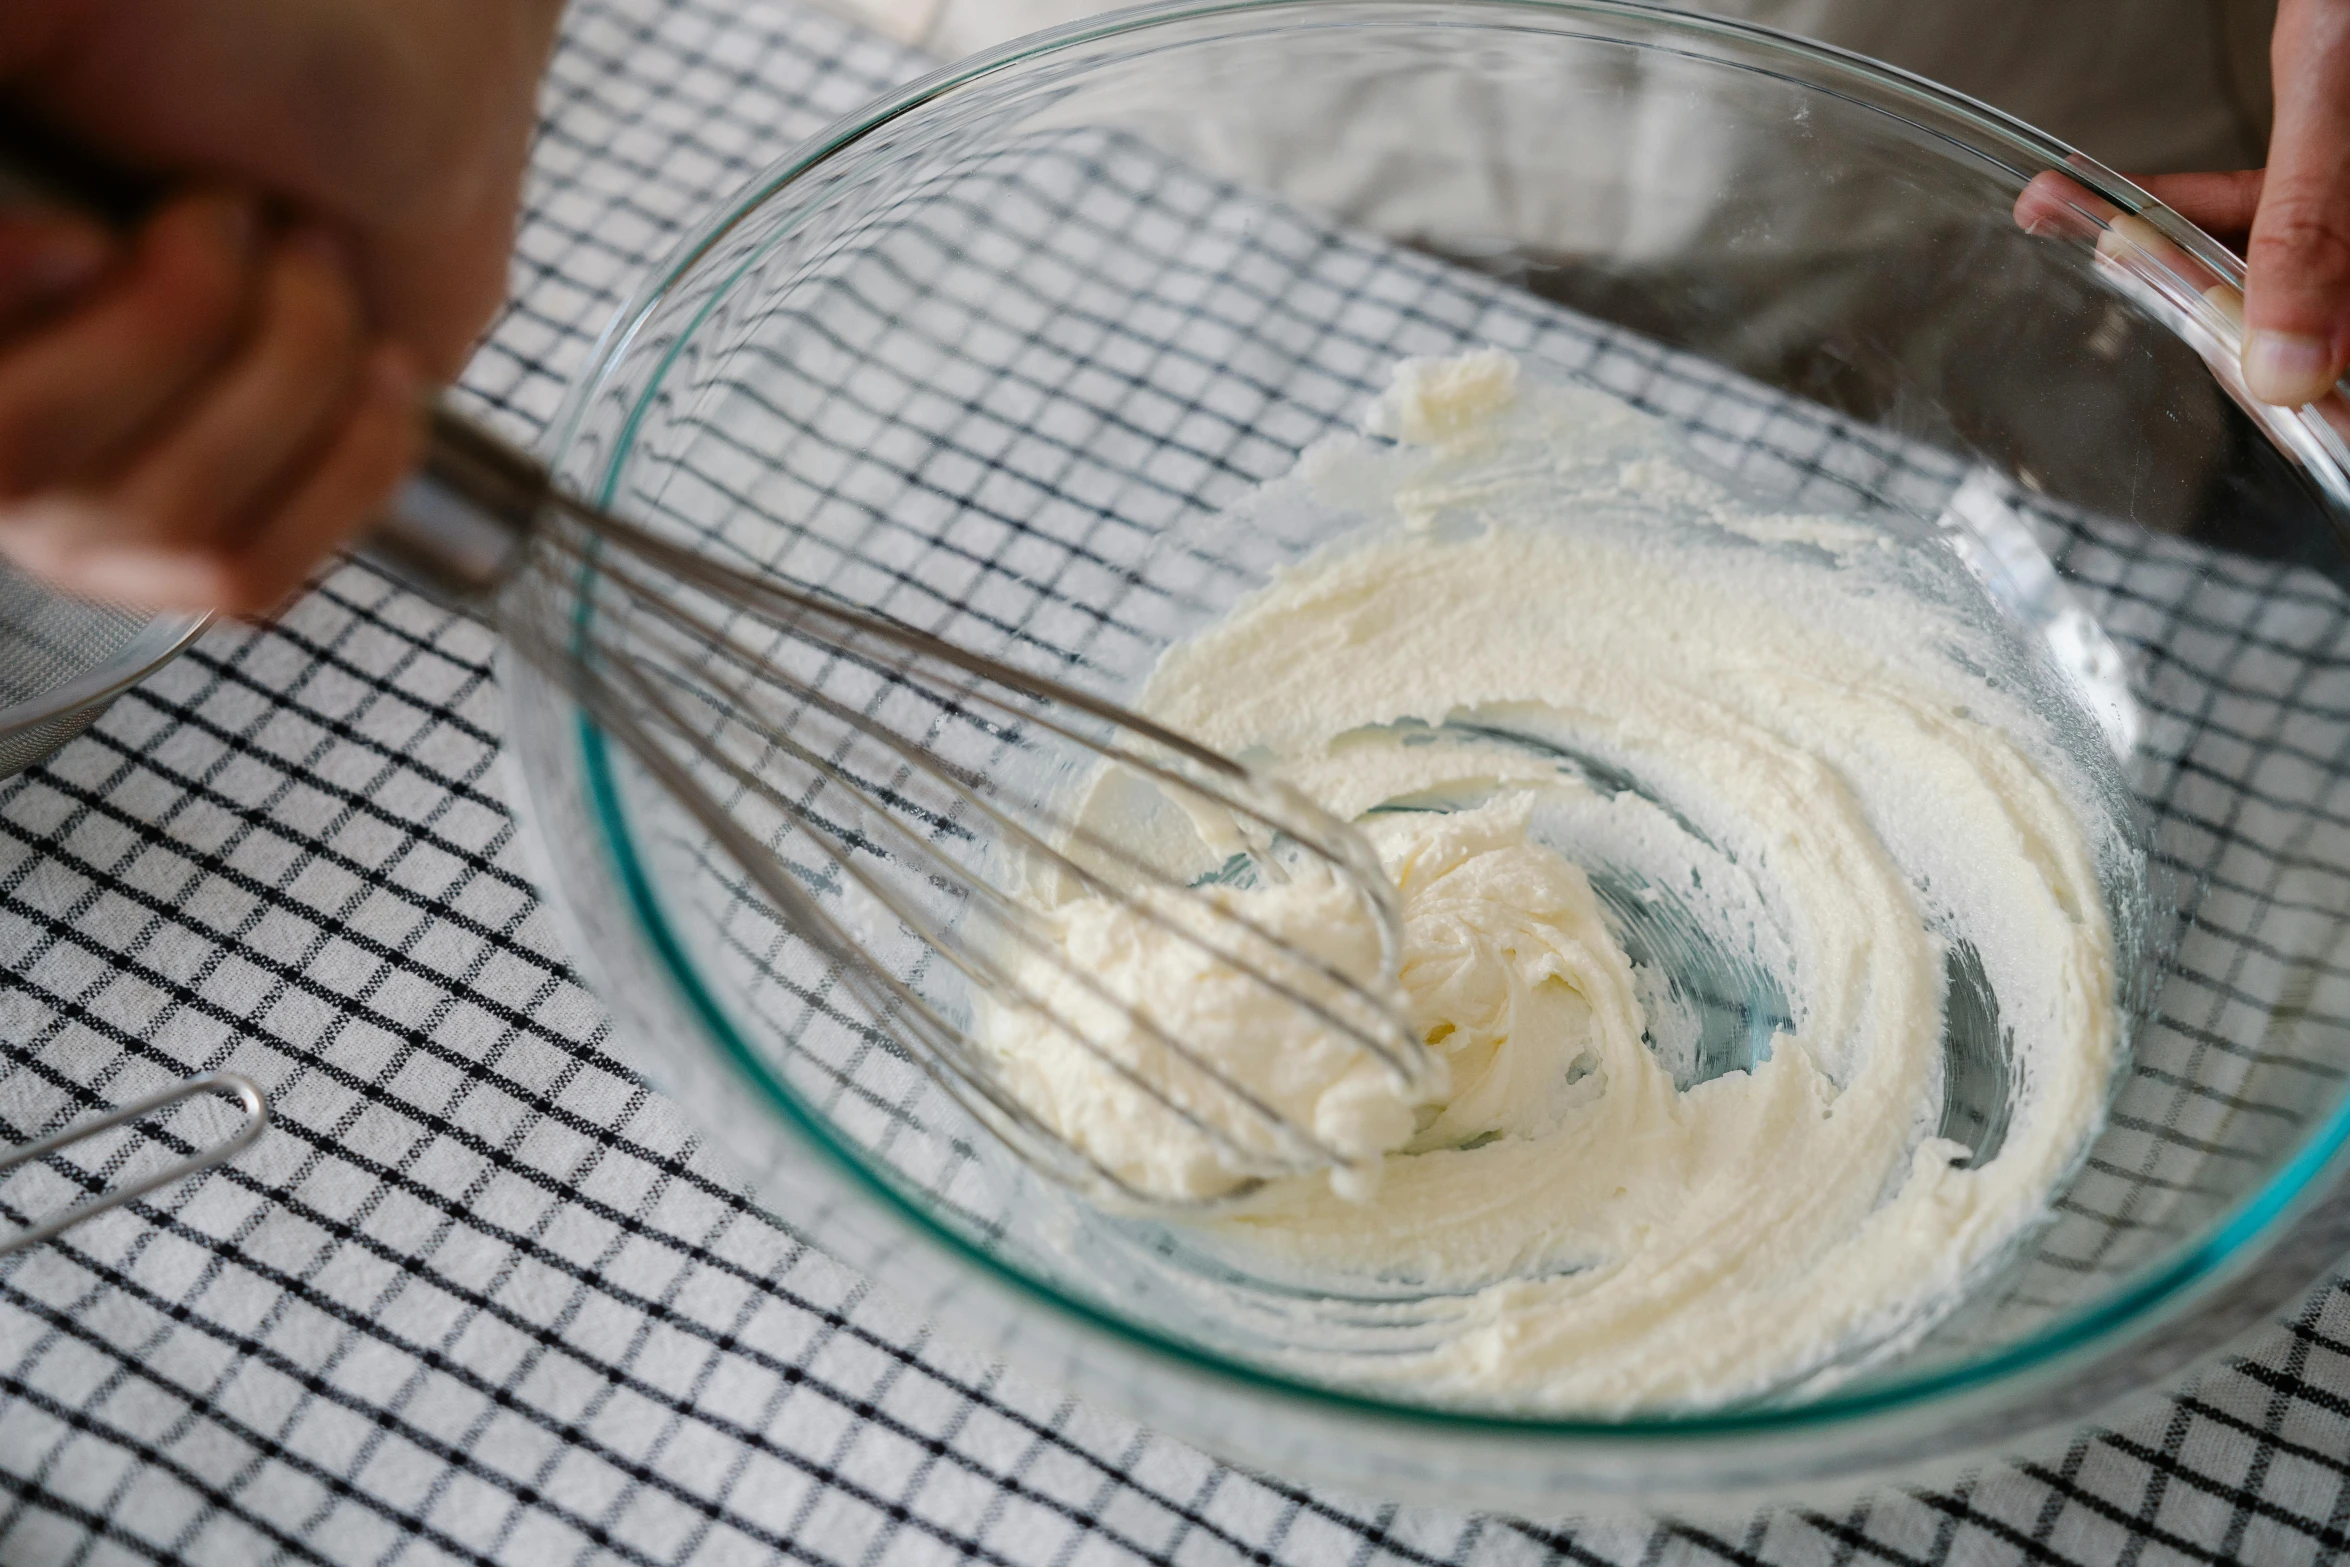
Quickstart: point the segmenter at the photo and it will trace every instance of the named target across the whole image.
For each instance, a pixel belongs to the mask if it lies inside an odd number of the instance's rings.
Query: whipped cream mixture
[[[2097,1124],[2119,1047],[2114,920],[2137,872],[2101,731],[1996,613],[1952,550],[1884,524],[1773,513],[1702,473],[1660,424],[1602,393],[1539,383],[1496,351],[1403,366],[1361,435],[1324,443],[1251,503],[1265,527],[1342,514],[1351,526],[1164,658],[1139,705],[1174,729],[1268,768],[1364,829],[1401,898],[1401,970],[1385,983],[1443,1069],[1407,1086],[1338,1041],[1244,1016],[1252,993],[1220,986],[1151,925],[1084,897],[1055,911],[1069,953],[1111,993],[1212,1051],[1305,1124],[1377,1163],[1377,1181],[1294,1178],[1249,1191],[1132,1080],[999,1012],[984,1030],[1017,1094],[1064,1136],[1152,1193],[1238,1199],[1171,1228],[1221,1280],[1256,1280],[1294,1321],[1265,1355],[1312,1374],[1438,1401],[1569,1413],[1712,1404],[1834,1375],[1921,1332],[2045,1210]],[[1295,880],[1216,895],[1352,973],[1379,949],[1372,913],[1334,888]],[[1953,1110],[1960,1075],[1977,1089],[1989,1072],[1998,1090]],[[1949,1065],[1969,1029],[1976,1054],[1963,1075]]]
[[[1416,1109],[1444,1082],[1440,1061],[1424,1064],[1421,1084],[1400,1078],[1388,1062],[1415,1049],[1371,1011],[1380,1003],[1400,1008],[1401,992],[1383,972],[1381,930],[1354,886],[1317,867],[1303,866],[1286,880],[1248,887],[1208,886],[1198,899],[1153,888],[1129,898],[1075,897],[1048,912],[1051,949],[1017,954],[1011,967],[1031,1006],[991,1005],[983,1035],[1016,1097],[1098,1166],[1117,1195],[1184,1204],[1219,1198],[1254,1185],[1255,1160],[1279,1161],[1284,1151],[1276,1121],[1302,1129],[1338,1159],[1328,1184],[1347,1198],[1366,1198],[1385,1171],[1380,1157],[1412,1136]],[[1366,983],[1351,996],[1313,969],[1316,962]],[[1332,1017],[1359,1023],[1360,1035],[1329,1026]],[[1283,989],[1320,1005],[1321,1012],[1284,999]],[[1388,1059],[1363,1044],[1364,1037],[1393,1047]]]

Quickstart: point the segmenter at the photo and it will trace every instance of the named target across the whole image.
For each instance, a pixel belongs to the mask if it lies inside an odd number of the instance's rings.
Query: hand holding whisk
[[[1099,698],[803,587],[700,538],[669,536],[561,495],[533,459],[442,407],[430,417],[427,459],[378,525],[368,551],[445,603],[480,616],[573,696],[591,722],[672,799],[749,893],[830,966],[877,1026],[1023,1159],[1093,1193],[1148,1203],[1224,1200],[1278,1178],[1329,1169],[1363,1179],[1443,1073],[1401,1018],[1394,982],[1400,933],[1392,889],[1363,839],[1296,792]],[[121,222],[137,210],[140,190],[35,129],[0,114],[0,171]]]

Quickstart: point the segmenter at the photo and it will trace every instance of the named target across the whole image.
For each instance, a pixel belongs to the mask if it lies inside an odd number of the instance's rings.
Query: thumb
[[[2254,395],[2273,404],[2299,406],[2325,395],[2350,363],[2350,0],[2282,0],[2272,44],[2277,110],[2269,166],[2246,252],[2244,379]]]

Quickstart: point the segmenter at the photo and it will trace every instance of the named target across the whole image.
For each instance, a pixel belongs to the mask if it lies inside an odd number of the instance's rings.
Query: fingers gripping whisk
[[[828,598],[720,554],[566,502],[544,506],[527,564],[498,593],[496,618],[517,653],[553,673],[728,870],[733,897],[813,949],[886,1036],[1031,1165],[1099,1195],[1158,1205],[1230,1200],[1271,1179],[1322,1170],[1359,1177],[1409,1134],[1411,1110],[1434,1093],[1442,1068],[1403,1023],[1394,978],[1400,934],[1391,886],[1361,838],[1294,791],[1087,693]]]

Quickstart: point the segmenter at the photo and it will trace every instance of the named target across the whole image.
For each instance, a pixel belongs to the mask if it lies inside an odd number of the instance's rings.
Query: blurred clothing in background
[[[1800,163],[1756,147],[1738,117],[1676,88],[1677,59],[1629,53],[1560,78],[1554,95],[1478,93],[1457,73],[1332,68],[1256,98],[1247,136],[1225,137],[1187,113],[1180,83],[1134,111],[1149,141],[1187,167],[1242,183],[1280,188],[1352,228],[1508,279],[1540,296],[1672,346],[1694,346],[1758,381],[1934,446],[1979,457],[2058,499],[2107,492],[2096,477],[2117,452],[2151,453],[2136,520],[2172,532],[2239,508],[2219,487],[2247,430],[2217,390],[2155,431],[2105,427],[2097,410],[2137,404],[2103,381],[2170,374],[2158,357],[2122,354],[2121,306],[2102,289],[2066,289],[2033,262],[2005,215],[1975,203],[1939,225],[1876,193],[1905,175],[1883,159],[1855,164],[1829,124]],[[1717,0],[1684,8],[1748,20],[1885,61],[1995,105],[2124,173],[2246,168],[2263,164],[2271,114],[2267,49],[2276,0]],[[1107,9],[1093,0],[830,0],[897,37],[949,58]],[[2010,429],[1948,428],[1907,389],[1979,382],[2034,388],[2035,417]],[[1548,148],[1576,144],[1575,179],[1554,177]]]
[[[1744,19],[1861,53],[1935,80],[2009,112],[2117,169],[2146,173],[2254,167],[2264,163],[2271,108],[2267,51],[2276,0],[1713,0],[1686,8]],[[831,0],[882,32],[943,58],[959,57],[1036,30],[1112,9],[1093,0]]]
[[[2271,115],[2268,50],[2276,0],[1715,0],[1686,8],[1738,17],[1874,57],[1992,104],[2121,171],[2146,173],[2257,167],[2264,163]]]

